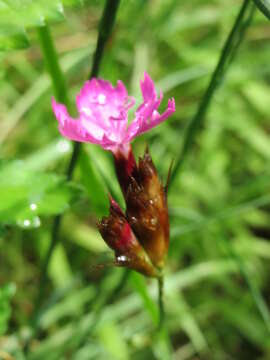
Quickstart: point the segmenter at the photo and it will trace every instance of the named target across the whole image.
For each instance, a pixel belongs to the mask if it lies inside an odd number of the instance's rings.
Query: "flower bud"
[[[158,276],[158,271],[152,264],[147,254],[135,236],[124,214],[118,204],[110,197],[110,215],[107,217],[103,217],[101,221],[98,225],[99,230],[104,240],[110,248],[114,250],[116,259],[116,265],[128,267],[142,273],[147,276],[151,276],[155,277]]]
[[[128,189],[125,196],[126,200],[127,208],[126,212],[128,220],[141,245],[142,245],[155,267],[159,269],[163,268],[165,259],[168,251],[169,239],[169,224],[167,200],[165,191],[158,177],[158,174],[147,149],[142,160],[140,159],[134,177],[130,177]]]

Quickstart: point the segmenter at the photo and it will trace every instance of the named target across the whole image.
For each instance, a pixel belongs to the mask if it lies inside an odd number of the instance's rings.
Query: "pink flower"
[[[128,126],[128,110],[135,104],[135,99],[129,96],[125,87],[121,81],[117,81],[117,86],[113,87],[110,82],[103,80],[94,78],[86,82],[77,97],[76,101],[79,114],[78,118],[74,119],[69,115],[65,106],[56,102],[54,98],[52,100],[52,107],[59,124],[59,130],[62,135],[72,140],[82,142],[88,142],[98,144],[107,150],[117,153],[118,151],[126,153],[133,138],[149,130],[168,118],[175,110],[175,102],[173,98],[169,100],[167,109],[161,114],[157,111],[162,99],[162,94],[158,97],[152,80],[149,75],[145,72],[144,79],[140,84],[143,98],[143,102],[136,110],[134,119]]]

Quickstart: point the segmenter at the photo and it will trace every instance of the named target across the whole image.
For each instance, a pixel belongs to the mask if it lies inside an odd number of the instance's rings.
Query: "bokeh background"
[[[59,2],[36,0],[34,7],[28,1],[2,1],[0,5],[0,152],[0,358],[7,359],[120,359],[214,359],[270,359],[269,315],[270,301],[270,136],[270,64],[270,26],[267,18],[257,10],[233,60],[227,66],[226,73],[214,95],[202,126],[192,141],[192,147],[170,189],[169,202],[171,225],[171,242],[165,277],[166,331],[158,337],[155,331],[158,315],[156,282],[133,272],[129,273],[127,282],[110,300],[106,300],[118,285],[125,269],[113,267],[113,253],[105,245],[96,228],[96,221],[108,212],[108,188],[112,189],[119,202],[123,204],[119,187],[115,178],[111,155],[95,145],[84,145],[71,183],[64,176],[73,145],[59,135],[51,107],[51,98],[54,92],[41,49],[38,26],[47,20],[67,86],[71,113],[76,115],[75,97],[90,72],[104,1],[63,1],[64,11]],[[222,48],[243,2],[234,0],[122,0],[112,35],[106,49],[99,75],[115,84],[119,78],[125,83],[130,93],[140,101],[139,81],[146,69],[164,94],[163,109],[169,97],[175,97],[177,111],[170,119],[152,131],[136,139],[133,145],[136,156],[142,156],[147,143],[161,177],[165,181],[171,161],[178,157],[190,121],[196,112],[217,62]],[[32,331],[30,320],[40,288],[41,265],[50,241],[53,216],[64,213],[59,244],[53,254],[49,269],[49,276],[37,322],[37,334],[29,343],[27,356],[23,350]],[[7,10],[8,6],[19,6],[21,11]]]

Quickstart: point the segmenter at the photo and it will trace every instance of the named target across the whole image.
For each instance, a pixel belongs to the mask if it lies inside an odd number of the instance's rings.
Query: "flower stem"
[[[105,6],[99,27],[99,32],[97,44],[95,53],[92,68],[89,77],[89,79],[98,75],[100,66],[104,51],[105,46],[112,32],[113,27],[115,22],[117,11],[121,0],[107,0]]]
[[[47,26],[41,28],[39,32],[41,47],[43,51],[43,55],[51,77],[57,99],[67,104],[68,101],[66,88],[63,75],[62,75],[54,45]],[[90,78],[98,75],[99,70],[103,55],[105,46],[111,34],[120,0],[107,0],[104,8],[102,17],[100,22],[100,26],[96,49],[94,56],[92,69],[90,74]],[[51,242],[45,257],[41,272],[41,278],[39,292],[33,314],[33,323],[35,327],[38,310],[39,311],[47,283],[48,277],[48,270],[50,261],[54,250],[59,240],[59,232],[62,218],[61,214],[55,217],[53,224]],[[78,158],[80,150],[80,143],[74,143],[73,150],[66,174],[68,181],[72,179],[73,174]]]
[[[243,4],[240,10],[232,28],[228,36],[220,55],[218,62],[211,78],[207,89],[202,99],[197,111],[189,124],[184,138],[184,142],[177,160],[171,175],[170,184],[171,185],[175,179],[177,174],[181,168],[193,144],[194,139],[203,123],[205,116],[215,92],[222,80],[228,67],[228,60],[231,64],[232,57],[236,52],[242,40],[247,29],[247,26],[243,27],[243,23],[245,23],[245,18],[251,4],[251,0],[244,0]]]
[[[163,297],[164,285],[164,278],[162,277],[160,277],[156,280],[158,280],[158,298],[159,312],[159,316],[158,331],[161,331],[164,325],[165,317],[165,313]]]

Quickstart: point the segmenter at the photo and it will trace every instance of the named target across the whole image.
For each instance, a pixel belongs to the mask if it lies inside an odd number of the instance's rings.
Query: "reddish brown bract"
[[[116,259],[116,265],[125,266],[131,268],[148,276],[158,276],[157,271],[151,262],[147,254],[137,239],[132,230],[125,216],[116,202],[110,198],[110,215],[107,217],[103,217],[101,221],[98,225],[100,233],[107,244],[114,250]]]
[[[158,174],[147,149],[143,158],[140,158],[137,165],[130,146],[128,153],[115,153],[115,165],[119,183],[121,187],[126,203],[126,216],[122,211],[118,205],[114,200],[110,199],[111,204],[109,217],[104,217],[99,225],[100,232],[105,241],[115,252],[117,264],[129,267],[149,276],[159,276],[164,266],[168,250],[169,240],[169,226],[168,211],[166,193],[158,177]]]
[[[163,268],[168,249],[169,241],[169,224],[167,202],[165,191],[159,180],[154,164],[148,151],[146,151],[143,159],[139,159],[139,163],[135,177],[132,177],[126,194],[127,212],[127,218],[134,232],[150,258],[154,266],[159,269]]]

